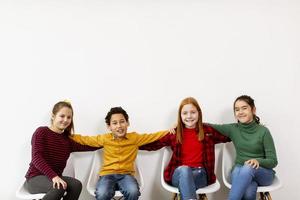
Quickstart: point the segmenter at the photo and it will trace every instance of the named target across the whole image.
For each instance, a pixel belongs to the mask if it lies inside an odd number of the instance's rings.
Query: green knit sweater
[[[217,125],[218,124],[209,124],[214,128],[224,135],[229,137],[233,141],[236,151],[236,157],[235,164],[239,164],[243,165],[246,160],[252,159],[256,159],[262,167],[267,168],[273,168],[278,164],[277,159],[276,152],[272,136],[267,128],[263,126],[258,124],[254,121],[250,122],[252,123],[247,124],[237,123]]]

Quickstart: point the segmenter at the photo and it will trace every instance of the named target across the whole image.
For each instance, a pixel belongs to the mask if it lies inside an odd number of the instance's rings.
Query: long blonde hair
[[[204,138],[204,133],[202,119],[202,112],[200,107],[196,99],[192,97],[187,97],[181,101],[178,111],[177,125],[176,134],[176,139],[177,143],[182,143],[183,134],[183,130],[184,126],[183,122],[181,118],[181,111],[184,105],[191,104],[195,106],[198,112],[198,121],[196,126],[196,130],[198,133],[198,137],[199,141],[203,140]]]

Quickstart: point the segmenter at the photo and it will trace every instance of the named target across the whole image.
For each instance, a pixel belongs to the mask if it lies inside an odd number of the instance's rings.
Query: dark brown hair
[[[250,96],[246,95],[242,95],[238,97],[237,97],[235,101],[234,100],[233,108],[234,110],[236,102],[239,101],[243,101],[247,103],[251,108],[252,110],[256,108],[255,107],[254,98],[253,100]],[[260,119],[257,115],[253,114],[254,119],[257,124],[260,124]]]

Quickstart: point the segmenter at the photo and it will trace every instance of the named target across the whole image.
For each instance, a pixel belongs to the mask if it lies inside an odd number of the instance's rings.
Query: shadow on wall
[[[79,200],[94,200],[95,198],[89,194],[86,188],[88,177],[92,163],[92,160],[94,151],[90,151],[92,152],[76,152],[72,153],[69,159],[66,167],[65,169],[66,171],[69,165],[69,164],[73,164],[76,166],[75,169],[75,177],[81,181],[82,183],[82,189]]]
[[[163,188],[160,181],[160,174],[161,166],[163,151],[161,148],[160,150],[153,152],[155,151],[139,151],[139,154],[140,158],[145,158],[146,162],[151,162],[151,165],[145,165],[145,162],[141,170],[144,175],[145,187],[143,192],[142,190],[142,197],[144,194],[146,199],[171,199],[171,194],[163,189]],[[147,166],[154,167],[150,169],[148,169],[148,168]],[[143,161],[139,158],[139,162]],[[157,163],[154,166],[153,163]],[[145,191],[145,189],[147,190],[149,191]]]
[[[215,156],[216,154],[215,163],[215,171],[217,178],[219,181],[221,186],[219,190],[217,192],[207,195],[208,197],[208,199],[213,199],[217,200],[226,199],[228,195],[229,191],[229,190],[227,187],[226,188],[222,179],[222,151],[223,143],[220,144],[217,144],[215,147]]]
[[[218,180],[219,180],[221,187],[218,191],[212,194],[208,195],[209,199],[215,199],[217,200],[222,199],[226,199],[228,195],[229,191],[229,190],[224,184],[222,177],[222,154],[223,154],[222,150],[223,144],[221,143],[222,144],[217,144],[215,148],[216,153],[215,154],[216,157],[215,160],[216,171],[215,172]],[[223,110],[220,115],[218,115],[220,119],[218,121],[219,124],[230,123],[234,123],[235,121],[233,113],[233,109],[228,108]],[[211,123],[215,123],[217,122],[213,122]]]

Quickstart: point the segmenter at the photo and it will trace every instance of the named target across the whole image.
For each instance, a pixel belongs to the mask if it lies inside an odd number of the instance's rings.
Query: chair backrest
[[[161,183],[164,189],[172,193],[179,193],[179,192],[178,188],[170,185],[164,180],[164,171],[166,167],[170,161],[172,155],[172,151],[170,147],[164,147],[161,169]],[[196,193],[199,194],[204,194],[211,193],[215,192],[220,189],[220,184],[218,180],[216,180],[216,182],[212,184],[202,188],[197,189]]]
[[[90,172],[87,184],[87,189],[90,194],[94,196],[95,196],[95,192],[97,181],[98,183],[100,167],[102,166],[102,163],[103,151],[104,150],[100,149],[94,152],[94,154],[93,161],[90,170]],[[141,172],[140,168],[138,167],[137,160],[135,163],[135,177],[139,185],[140,189],[141,190],[142,190],[144,186],[144,181]],[[121,192],[120,191],[116,191],[115,193],[115,197],[119,197],[123,196]]]
[[[235,148],[232,142],[228,143],[224,143],[223,145],[222,166],[222,175],[223,181],[226,187],[231,188],[230,180],[230,176],[232,168],[234,164],[235,158],[236,153]]]
[[[235,159],[236,155],[236,151],[234,146],[232,142],[228,143],[225,143],[223,146],[222,168],[222,173],[223,181],[226,187],[231,188],[231,184],[230,177],[231,171],[234,164]],[[268,186],[259,186],[257,190],[257,192],[268,192],[276,190],[282,187],[282,185],[277,175],[276,174],[273,182],[272,185]]]
[[[164,171],[170,160],[172,155],[172,151],[170,147],[164,147],[162,162],[161,169],[161,182],[165,182],[164,177]]]
[[[98,150],[94,152],[93,160],[91,165],[90,172],[87,183],[87,189],[90,194],[94,196],[95,196],[95,190],[97,182],[99,177],[99,173],[101,165],[102,150]]]
[[[172,155],[172,151],[170,147],[164,147],[162,162],[161,167],[161,177],[160,175],[161,180],[161,184],[164,189],[170,192],[175,193],[179,193],[179,192],[178,188],[172,186],[167,183],[164,178],[164,171],[168,164],[170,160]]]

